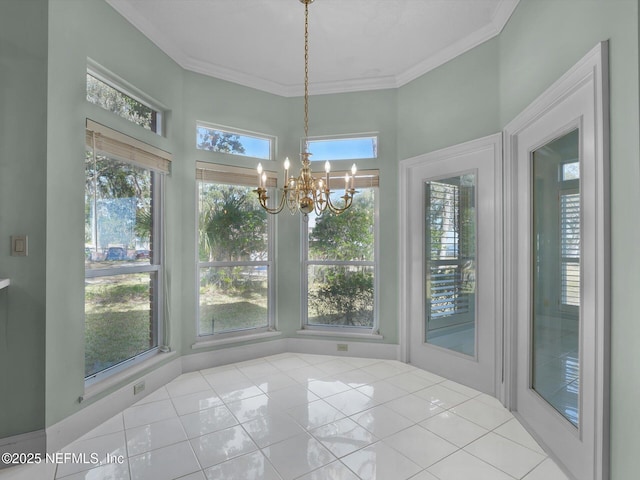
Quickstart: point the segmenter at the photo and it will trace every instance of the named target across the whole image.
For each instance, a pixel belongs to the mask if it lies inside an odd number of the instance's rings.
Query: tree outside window
[[[374,324],[374,281],[375,269],[374,246],[375,188],[365,188],[356,195],[350,209],[339,215],[326,213],[319,217],[313,215],[309,215],[308,232],[307,267],[308,291],[307,324],[312,325],[358,327],[372,328]]]
[[[261,208],[251,187],[240,185],[202,181],[199,188],[199,322],[198,329],[199,335],[205,335],[267,327],[269,323],[269,279],[271,264],[269,256],[269,222],[266,212]]]

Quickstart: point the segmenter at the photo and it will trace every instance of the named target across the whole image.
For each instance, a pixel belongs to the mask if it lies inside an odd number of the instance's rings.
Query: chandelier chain
[[[305,35],[304,58],[304,123],[305,145],[305,151],[308,138],[308,95],[309,59],[309,45],[308,16],[309,2],[305,1]]]
[[[351,171],[352,177],[345,173],[345,180],[344,195],[340,196],[343,201],[336,204],[332,198],[330,168],[329,161],[325,165],[325,174],[323,178],[318,178],[313,175],[310,161],[309,142],[309,28],[309,5],[315,0],[298,0],[305,5],[304,46],[304,147],[300,155],[302,164],[299,175],[295,177],[289,174],[290,163],[288,158],[285,159],[284,168],[284,184],[279,202],[270,207],[268,191],[267,173],[263,171],[262,165],[258,163],[258,188],[254,190],[257,194],[261,207],[270,214],[278,214],[286,204],[292,214],[300,212],[306,221],[308,214],[314,212],[319,215],[326,211],[339,214],[347,210],[352,204],[355,191],[356,167],[354,163]]]

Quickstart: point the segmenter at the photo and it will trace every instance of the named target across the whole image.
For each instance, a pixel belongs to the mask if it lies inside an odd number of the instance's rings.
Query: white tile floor
[[[430,373],[396,361],[297,354],[281,354],[256,360],[185,374],[108,421],[67,447],[63,451],[124,455],[124,464],[64,464],[57,467],[55,478],[68,480],[141,479],[226,480],[252,479],[353,480],[361,479],[411,480],[566,480],[565,476],[510,413],[493,398]]]

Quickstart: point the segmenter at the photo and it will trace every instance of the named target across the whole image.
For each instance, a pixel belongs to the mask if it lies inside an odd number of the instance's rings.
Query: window
[[[156,352],[162,341],[161,323],[162,315],[163,268],[162,263],[162,217],[161,200],[164,176],[169,169],[170,155],[87,119],[85,170],[85,377],[90,383],[135,360],[140,360]]]
[[[223,127],[201,123],[198,123],[197,127],[196,142],[197,149],[250,157],[266,160],[270,160],[274,158],[275,138],[269,136],[238,130],[230,130]]]
[[[360,173],[356,180],[357,193],[350,208],[339,216],[326,212],[319,217],[312,213],[308,215],[308,221],[301,220],[304,229],[303,242],[304,268],[303,275],[304,296],[303,310],[307,328],[319,329],[337,327],[376,330],[377,324],[376,299],[377,295],[376,282],[377,269],[376,250],[376,228],[377,206],[376,199],[378,179],[377,170]],[[340,205],[342,192],[336,188],[345,173],[335,172],[332,201]]]
[[[311,154],[310,161],[344,160],[367,159],[377,158],[378,139],[377,135],[363,135],[359,136],[323,137],[310,138],[307,142],[308,149]]]
[[[89,102],[99,106],[148,130],[161,134],[162,130],[161,120],[162,116],[159,110],[153,108],[147,104],[135,98],[109,82],[101,75],[92,71],[88,71],[86,75],[86,97]]]
[[[273,282],[273,216],[266,213],[259,203],[255,192],[256,174],[250,170],[198,162],[196,174],[198,182],[198,247],[199,307],[198,336],[220,334],[238,334],[270,329],[273,324],[272,288]],[[275,175],[266,182],[269,188],[275,188]]]

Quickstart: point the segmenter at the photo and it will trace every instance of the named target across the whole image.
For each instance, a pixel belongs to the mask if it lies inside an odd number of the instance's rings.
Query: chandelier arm
[[[349,189],[341,198],[343,199],[344,203],[343,207],[336,206],[331,200],[330,196],[327,197],[327,205],[330,211],[335,214],[340,214],[347,210],[352,205],[353,195],[357,192],[353,189]]]
[[[286,197],[287,205],[292,216],[298,211],[299,199],[299,189],[297,188],[297,184],[294,184],[287,194]]]
[[[320,216],[326,209],[328,204],[324,197],[326,196],[326,192],[318,187],[315,187],[313,191],[314,206],[314,210],[317,216]]]
[[[282,195],[278,206],[274,208],[269,208],[267,205],[267,201],[269,198],[266,194],[266,189],[262,188],[259,188],[253,191],[257,193],[261,207],[269,214],[276,214],[283,210],[286,194],[286,190]]]

